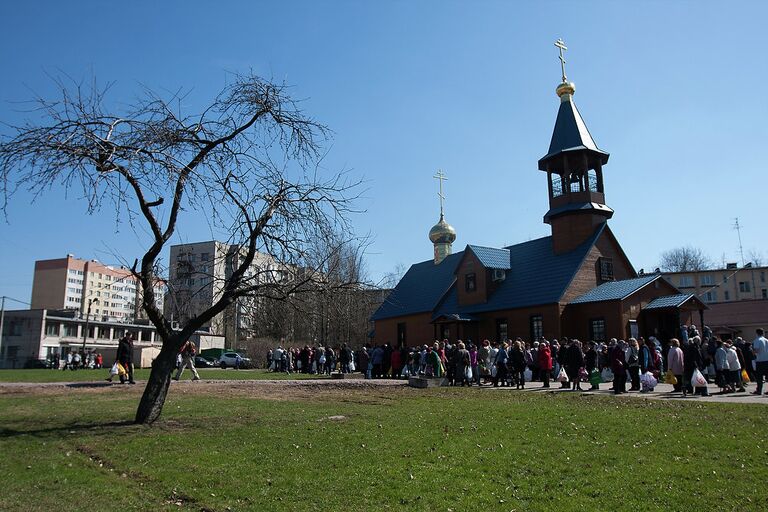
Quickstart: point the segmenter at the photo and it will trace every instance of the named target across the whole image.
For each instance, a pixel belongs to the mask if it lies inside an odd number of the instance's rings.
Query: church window
[[[560,175],[554,174],[550,174],[551,185],[552,189],[552,197],[558,197],[563,195],[563,190],[562,179]]]
[[[505,342],[508,338],[508,324],[506,318],[500,318],[496,320],[496,340],[500,342]]]
[[[599,260],[599,265],[600,279],[603,281],[610,281],[614,280],[614,271],[612,258],[602,257]]]
[[[397,333],[398,347],[404,347],[406,344],[406,323],[397,323]]]
[[[605,322],[604,318],[599,318],[590,320],[590,336],[592,341],[605,341],[606,337],[605,328]]]
[[[475,273],[465,274],[465,291],[468,292],[474,292],[476,289],[476,275]]]
[[[543,337],[543,317],[540,315],[535,315],[530,317],[530,329],[531,341],[535,341]]]

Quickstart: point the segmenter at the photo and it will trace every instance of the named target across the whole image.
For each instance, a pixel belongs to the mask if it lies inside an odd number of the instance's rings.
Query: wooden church
[[[655,336],[663,342],[675,336],[681,323],[702,323],[705,306],[695,295],[682,293],[657,273],[638,275],[606,221],[615,213],[606,204],[602,172],[610,156],[596,145],[573,100],[575,85],[567,80],[564,69],[562,81],[556,89],[560,104],[548,153],[538,161],[538,169],[547,174],[549,207],[543,221],[551,226],[551,236],[501,248],[467,245],[462,252],[451,252],[457,233],[445,220],[442,210],[439,221],[428,233],[434,247],[434,259],[413,264],[374,315],[374,343],[411,347],[438,339],[489,340],[556,338],[566,337],[599,341],[614,337],[619,338]]]

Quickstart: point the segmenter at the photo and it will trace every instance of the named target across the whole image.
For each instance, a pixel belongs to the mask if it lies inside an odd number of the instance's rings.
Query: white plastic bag
[[[465,378],[469,381],[472,381],[473,377],[473,373],[471,367],[466,365],[464,373]]]
[[[640,382],[649,388],[652,389],[657,385],[658,381],[655,377],[651,372],[646,372],[640,376]]]
[[[698,368],[694,370],[691,381],[691,386],[695,388],[700,387],[707,387],[707,382],[705,378]]]
[[[559,373],[556,379],[557,382],[565,383],[569,382],[569,380],[566,372],[564,368],[561,368]]]
[[[115,362],[109,372],[110,376],[118,375],[119,370],[118,369],[118,364],[119,363]]]
[[[524,370],[524,380],[527,382],[531,382],[532,380],[532,372],[529,367]]]
[[[349,368],[350,372],[354,372],[355,370],[355,366],[354,361],[350,361],[349,364]]]
[[[602,370],[601,375],[603,382],[612,382],[614,379],[614,375],[611,369],[606,367]]]
[[[494,378],[495,378],[498,372],[498,367],[497,369],[496,365],[492,365],[494,366],[491,366],[491,377]]]

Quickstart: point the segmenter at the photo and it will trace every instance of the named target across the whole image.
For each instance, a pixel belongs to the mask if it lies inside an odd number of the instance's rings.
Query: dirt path
[[[335,380],[208,380],[196,381],[186,380],[171,383],[171,393],[185,395],[215,395],[223,397],[248,397],[279,400],[296,400],[325,398],[346,399],[356,396],[364,395],[374,401],[385,401],[400,395],[423,393],[425,391],[407,387],[405,380],[365,380],[361,379]],[[76,393],[81,394],[95,394],[118,393],[138,396],[144,391],[144,383],[138,380],[136,385],[111,384],[104,382],[0,383],[0,396],[27,395],[52,396]],[[659,384],[653,393],[644,394],[635,392],[621,395],[621,399],[640,399],[761,404],[768,405],[768,395],[757,396],[750,393],[755,390],[754,384],[747,387],[747,393],[717,394],[718,389],[713,385],[709,386],[710,397],[683,397],[678,393],[673,393],[671,385]],[[468,392],[515,393],[531,393],[572,394],[570,390],[560,389],[555,382],[552,388],[545,389],[537,382],[520,391],[509,388],[495,388],[484,386],[480,389],[474,388]],[[607,384],[602,384],[600,391],[582,391],[582,395],[614,397]]]

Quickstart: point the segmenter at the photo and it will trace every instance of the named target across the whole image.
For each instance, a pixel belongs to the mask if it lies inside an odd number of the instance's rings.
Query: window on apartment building
[[[730,300],[730,295],[729,291],[725,290],[724,293],[724,300],[726,301]]]
[[[77,327],[76,325],[68,324],[64,324],[63,329],[63,335],[66,337],[77,337]]]
[[[508,338],[508,324],[506,318],[500,318],[496,320],[496,340],[500,342],[505,342]]]
[[[535,341],[543,337],[543,315],[535,315],[530,317],[530,329],[531,341]]]
[[[709,291],[704,294],[703,298],[705,302],[716,302],[717,300],[717,292],[713,290],[714,291]]]
[[[764,299],[768,298],[768,289],[764,288],[761,291],[761,297]]]
[[[590,330],[590,336],[591,340],[596,341],[605,341],[606,337],[605,326],[605,322],[604,318],[591,319],[589,324]]]
[[[210,253],[201,253],[200,256],[200,260],[203,261],[209,261],[210,259]]]
[[[692,276],[680,276],[679,282],[679,286],[682,287],[692,287],[693,285],[693,280]]]
[[[723,274],[723,280],[722,278],[723,283],[727,283],[728,281],[728,276],[727,274]]]
[[[751,287],[749,282],[747,281],[742,281],[744,282],[739,282],[739,292],[743,293],[747,293],[751,291]]]
[[[705,274],[701,276],[701,285],[704,286],[711,286],[715,284],[715,282],[714,275],[710,274]]]
[[[765,283],[766,281],[766,275],[764,271],[761,271],[760,274],[760,281],[761,283]]]
[[[614,270],[612,258],[602,257],[598,259],[600,278],[603,281],[610,281],[614,280]]]
[[[468,292],[474,292],[476,289],[476,275],[475,273],[465,274],[465,291]]]

